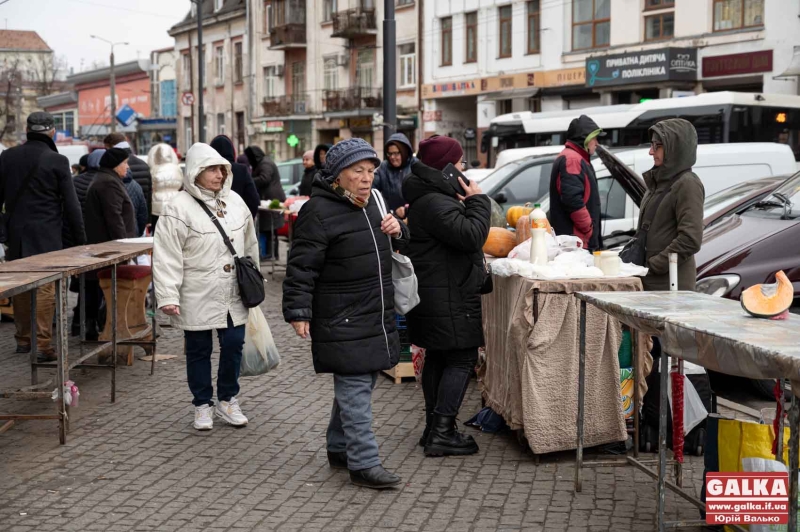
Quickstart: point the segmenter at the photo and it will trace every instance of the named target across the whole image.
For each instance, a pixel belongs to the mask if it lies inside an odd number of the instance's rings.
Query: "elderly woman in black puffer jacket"
[[[408,229],[391,214],[382,215],[372,194],[374,171],[380,163],[374,148],[361,139],[353,138],[340,142],[328,151],[325,165],[313,184],[311,199],[301,209],[296,223],[284,285],[283,316],[303,339],[311,335],[313,360],[316,373],[334,373],[334,404],[327,435],[328,459],[331,467],[349,469],[351,481],[357,485],[376,489],[392,487],[400,483],[399,477],[383,469],[372,429],[371,395],[379,372],[397,365],[400,349],[394,310],[391,249],[401,247],[408,241]]]

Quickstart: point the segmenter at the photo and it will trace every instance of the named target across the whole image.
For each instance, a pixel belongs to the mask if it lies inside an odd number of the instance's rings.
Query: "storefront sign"
[[[365,130],[363,129],[371,130],[372,126],[372,117],[360,117],[358,118],[351,118],[349,121],[349,129],[354,130]]]
[[[417,128],[417,117],[411,117],[409,118],[399,118],[397,125],[398,129],[406,130],[415,129]]]
[[[284,121],[263,121],[262,124],[262,133],[271,133],[280,132],[284,131]]]
[[[553,71],[542,71],[475,79],[452,83],[423,85],[422,94],[424,99],[432,99],[455,96],[465,96],[519,89],[558,87],[574,85],[583,85],[585,81],[585,68],[572,68]]]
[[[702,75],[705,78],[740,75],[754,73],[771,72],[773,69],[773,50],[765,50],[756,52],[735,54],[711,57],[707,57],[703,58]]]
[[[544,87],[560,87],[574,85],[584,85],[586,80],[585,73],[586,72],[585,68],[571,68],[561,70],[547,71],[543,73],[543,79],[540,85]]]
[[[668,81],[693,81],[697,79],[697,50],[693,48],[664,48],[624,54],[615,54],[599,57],[588,58],[586,62],[586,86],[593,87],[616,86]]]
[[[464,136],[465,140],[473,140],[477,137],[477,133],[475,129],[473,128],[467,128],[464,132]]]

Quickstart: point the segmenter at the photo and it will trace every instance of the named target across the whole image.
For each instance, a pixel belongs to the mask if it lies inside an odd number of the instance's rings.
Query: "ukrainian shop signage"
[[[615,86],[668,81],[696,81],[698,71],[697,52],[696,48],[664,48],[659,49],[597,57],[591,57],[586,60],[586,83],[588,87],[596,87]]]
[[[704,78],[727,76],[756,73],[771,72],[773,69],[773,50],[765,50],[756,52],[707,57],[703,58],[702,73]]]

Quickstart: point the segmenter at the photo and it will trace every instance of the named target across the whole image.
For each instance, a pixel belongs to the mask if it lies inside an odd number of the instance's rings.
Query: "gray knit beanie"
[[[325,164],[325,170],[326,178],[330,181],[334,181],[343,170],[363,160],[369,160],[373,162],[377,168],[381,163],[374,148],[368,143],[362,139],[358,138],[352,138],[338,142],[327,152]]]

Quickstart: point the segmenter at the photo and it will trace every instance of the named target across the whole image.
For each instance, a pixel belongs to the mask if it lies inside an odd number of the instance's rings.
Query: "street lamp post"
[[[204,108],[204,87],[201,86],[205,69],[203,47],[202,22],[202,0],[191,0],[192,3],[196,4],[198,47],[198,88],[197,92],[198,110],[198,139],[201,144],[205,142],[205,126],[204,121],[205,117]]]
[[[116,42],[116,43],[95,35],[91,35],[90,37],[107,43],[111,46],[110,57],[110,90],[111,122],[110,128],[112,133],[116,132],[116,99],[115,76],[115,64],[114,47],[118,45],[128,45],[128,42]]]

